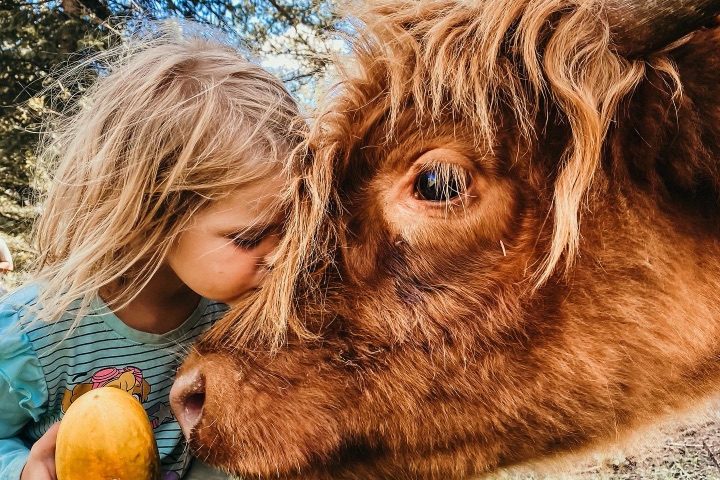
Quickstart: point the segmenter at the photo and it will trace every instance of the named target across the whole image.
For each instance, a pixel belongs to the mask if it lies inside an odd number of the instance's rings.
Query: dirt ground
[[[701,410],[677,417],[661,426],[642,433],[627,441],[625,445],[613,447],[576,459],[566,459],[547,465],[519,468],[490,477],[499,480],[658,480],[672,479],[720,480],[720,400],[714,400]]]

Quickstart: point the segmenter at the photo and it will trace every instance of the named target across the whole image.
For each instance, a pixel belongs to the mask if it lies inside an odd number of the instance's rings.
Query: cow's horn
[[[608,18],[610,23],[614,42],[619,52],[630,57],[636,57],[651,53],[659,50],[687,34],[703,26],[710,24],[720,12],[720,0],[608,0],[606,4]]]

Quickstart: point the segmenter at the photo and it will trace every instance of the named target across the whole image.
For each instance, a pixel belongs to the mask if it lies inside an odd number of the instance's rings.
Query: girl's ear
[[[612,0],[606,5],[607,14],[615,46],[621,54],[633,58],[651,55],[686,35],[694,31],[717,22],[717,17],[720,13],[720,0]]]

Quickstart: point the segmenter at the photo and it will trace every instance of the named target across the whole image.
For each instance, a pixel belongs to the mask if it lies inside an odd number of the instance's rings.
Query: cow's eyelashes
[[[429,167],[424,169],[416,175],[414,186],[414,195],[417,199],[433,202],[450,202],[464,194],[467,190],[469,181],[469,176],[465,170],[458,166],[454,165],[443,164]]]

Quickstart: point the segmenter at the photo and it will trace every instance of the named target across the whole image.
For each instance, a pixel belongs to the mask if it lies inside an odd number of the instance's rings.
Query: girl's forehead
[[[212,202],[199,214],[211,221],[244,222],[259,222],[269,221],[278,216],[278,202],[280,194],[285,185],[281,178],[276,177],[261,180],[237,189],[228,195]]]

